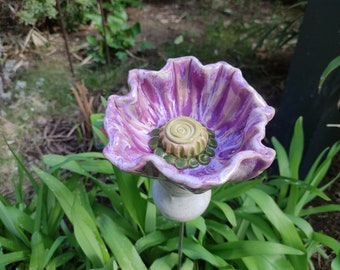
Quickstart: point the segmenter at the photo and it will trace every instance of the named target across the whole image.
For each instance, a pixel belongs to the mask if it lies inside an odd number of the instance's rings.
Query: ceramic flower
[[[110,142],[104,149],[104,155],[117,167],[124,171],[132,172],[176,183],[194,191],[203,191],[226,182],[247,180],[255,177],[270,166],[275,156],[274,150],[262,144],[265,134],[265,127],[274,115],[274,109],[266,104],[262,97],[250,86],[242,76],[241,71],[225,62],[203,65],[194,57],[189,56],[173,59],[169,59],[164,67],[158,71],[136,69],[129,71],[128,82],[131,91],[125,96],[113,95],[109,97],[104,120],[104,125]]]

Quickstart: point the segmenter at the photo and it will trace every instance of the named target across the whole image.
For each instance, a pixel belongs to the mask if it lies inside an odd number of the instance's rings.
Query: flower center
[[[214,149],[218,146],[213,132],[191,117],[182,116],[169,120],[166,124],[151,132],[152,137],[148,145],[153,149],[155,154],[163,157],[167,162],[176,166],[177,168],[182,169],[189,167],[193,168],[198,166],[200,164],[205,165],[209,163],[211,158],[215,153]]]
[[[208,132],[206,128],[201,124],[192,118],[182,116],[168,121],[165,125],[160,128],[160,135],[159,133],[160,141],[166,153],[173,154],[178,157],[184,157],[195,156],[199,154],[204,151],[207,145],[208,137]]]

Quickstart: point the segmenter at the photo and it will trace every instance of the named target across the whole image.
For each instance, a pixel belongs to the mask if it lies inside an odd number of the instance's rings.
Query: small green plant
[[[101,37],[87,36],[87,41],[93,46],[89,51],[89,53],[96,62],[104,63],[107,56],[106,45],[115,53],[116,57],[122,61],[126,59],[128,55],[126,51],[135,45],[135,38],[140,32],[140,27],[139,22],[130,27],[127,22],[128,18],[127,14],[125,10],[126,1],[116,1],[112,0],[106,3],[103,3],[103,9],[108,16],[102,16],[101,12],[96,9],[91,10],[84,15],[91,21],[99,31]],[[105,17],[105,22],[103,25],[103,17]],[[138,2],[134,1],[132,2],[135,4]]]
[[[38,21],[43,21],[46,17],[49,18],[56,18],[58,11],[57,13],[56,6],[56,1],[54,0],[23,0],[23,4],[22,8],[18,14],[19,17],[21,21],[27,25],[30,25],[35,26]]]
[[[256,20],[252,23],[248,22],[244,24],[246,32],[239,40],[237,44],[248,43],[252,43],[252,49],[254,53],[263,51],[269,53],[275,52],[293,47],[292,44],[295,44],[299,31],[300,24],[303,17],[303,12],[302,8],[306,5],[306,1],[300,1],[288,7],[283,7],[281,2],[277,7],[279,11],[274,13],[270,19],[261,21]]]
[[[76,31],[78,26],[84,24],[86,24],[86,20],[85,16],[86,12],[91,9],[91,7],[95,5],[96,0],[70,0],[66,1],[62,1],[61,4],[61,9],[64,18],[66,31],[69,32]]]
[[[177,265],[179,224],[164,218],[157,211],[151,196],[152,180],[118,170],[100,153],[91,152],[64,156],[50,154],[43,157],[43,169],[34,167],[35,174],[39,179],[39,183],[17,156],[19,175],[16,185],[15,202],[10,203],[5,197],[0,197],[0,269],[56,269],[60,267],[64,269],[172,269]],[[311,259],[312,255],[317,252],[326,257],[320,246],[327,246],[336,256],[332,264],[332,269],[337,270],[339,265],[340,243],[335,239],[314,230],[304,217],[308,215],[340,210],[340,205],[332,204],[319,207],[307,207],[308,203],[318,196],[325,199],[329,199],[323,191],[337,180],[339,175],[326,184],[322,184],[322,180],[328,172],[332,159],[340,150],[340,142],[322,152],[313,165],[305,179],[299,179],[299,167],[303,151],[302,118],[295,125],[294,135],[288,153],[277,140],[273,139],[280,171],[280,176],[269,176],[265,174],[250,181],[235,183],[229,183],[214,189],[210,205],[204,215],[185,224],[185,234],[183,244],[184,261],[181,269],[274,269],[278,270],[295,269],[315,269]],[[21,186],[25,175],[30,181],[34,191],[33,198],[27,199]]]

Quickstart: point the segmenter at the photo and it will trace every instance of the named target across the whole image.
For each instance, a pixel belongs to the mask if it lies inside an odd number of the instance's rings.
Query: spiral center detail
[[[202,131],[203,126],[200,123],[193,119],[189,117],[179,117],[174,119],[173,119],[168,122],[165,127],[165,136],[166,136],[168,140],[172,141],[174,143],[181,144],[185,144],[189,143],[193,141],[199,137]]]
[[[156,155],[163,157],[167,162],[174,165],[179,169],[189,168],[194,168],[200,165],[207,165],[215,154],[215,149],[217,146],[217,142],[215,139],[215,135],[213,131],[208,129],[203,125],[191,117],[181,116],[170,120],[165,124],[151,131],[151,138],[149,141],[149,145]]]

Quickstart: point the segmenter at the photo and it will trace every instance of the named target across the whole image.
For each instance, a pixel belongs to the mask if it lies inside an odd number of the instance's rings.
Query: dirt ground
[[[130,22],[139,22],[141,26],[141,34],[137,41],[146,40],[152,43],[156,49],[150,51],[147,60],[147,67],[156,66],[155,61],[165,61],[166,57],[163,51],[158,49],[162,44],[175,41],[178,36],[187,33],[198,42],[204,37],[208,24],[207,17],[210,23],[222,19],[226,27],[234,22],[228,14],[238,14],[233,16],[253,19],[253,12],[245,9],[239,9],[229,1],[217,0],[207,1],[203,0],[199,1],[164,1],[147,1],[143,8],[129,7],[128,11]],[[64,154],[73,153],[86,150],[90,142],[86,140],[79,144],[73,122],[68,119],[53,119],[37,118],[35,122],[31,123],[40,133],[42,140],[38,141],[33,141],[29,134],[25,134],[23,126],[9,121],[4,116],[0,115],[0,123],[2,131],[8,139],[10,145],[19,145],[27,162],[31,164],[38,161],[40,156],[47,153]],[[292,55],[292,50],[280,56],[274,56],[263,69],[262,73],[264,77],[260,78],[245,67],[243,70],[247,79],[252,83],[261,88],[262,93],[269,104],[276,107],[279,103]],[[316,231],[322,231],[334,237],[340,241],[340,213],[331,213],[308,218]],[[63,62],[64,68],[68,68],[61,34],[56,34],[52,36],[51,50],[45,53],[48,57],[41,58],[46,61],[65,59]],[[340,203],[340,185],[339,181],[326,190],[333,203]],[[75,44],[84,40],[87,28],[77,33],[70,35],[70,44]],[[4,175],[10,175],[15,165],[14,160],[0,159],[0,161],[9,163],[0,173]],[[317,269],[322,270],[330,269],[329,262],[317,257],[315,261]],[[271,1],[261,1],[262,6],[262,16],[269,16]],[[1,185],[0,192],[6,195],[12,194],[11,183]],[[336,176],[339,171],[339,156],[328,177]],[[0,137],[1,151],[10,157],[9,151]],[[27,66],[34,65],[34,60],[26,56],[25,59]],[[24,134],[24,140],[19,141],[14,134]],[[206,8],[204,12],[196,7],[197,3]],[[317,199],[313,205],[320,205],[325,202]],[[85,59],[72,59],[76,62]],[[75,117],[82,118],[79,112]],[[83,124],[80,129],[85,129]],[[221,10],[224,15],[221,18]],[[228,59],[220,59],[226,61]]]

